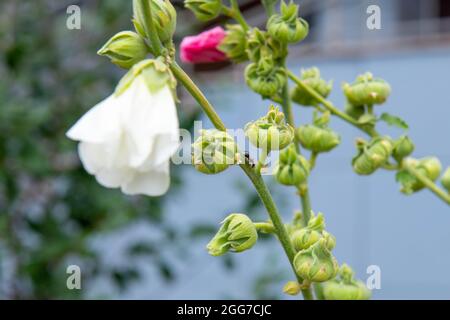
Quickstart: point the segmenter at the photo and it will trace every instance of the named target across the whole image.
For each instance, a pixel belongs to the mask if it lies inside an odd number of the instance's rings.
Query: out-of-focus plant
[[[0,298],[75,298],[90,295],[89,290],[69,290],[66,286],[67,266],[74,263],[82,266],[82,289],[89,288],[96,277],[106,277],[121,289],[126,287],[140,276],[140,270],[133,263],[113,265],[103,262],[99,249],[92,245],[92,240],[101,234],[113,234],[118,228],[122,230],[131,224],[150,222],[161,229],[161,236],[152,240],[136,240],[124,254],[128,254],[131,262],[142,256],[160,272],[161,277],[169,282],[175,275],[172,266],[158,248],[165,244],[176,244],[178,233],[166,224],[162,213],[164,202],[162,198],[126,197],[119,193],[102,188],[82,170],[72,142],[67,139],[64,134],[89,101],[94,101],[105,95],[117,78],[115,71],[89,53],[99,49],[100,38],[109,33],[111,28],[120,28],[130,20],[123,12],[131,12],[131,7],[124,1],[104,1],[92,2],[83,7],[83,28],[95,24],[95,32],[81,31],[69,31],[65,26],[67,4],[52,1],[6,2],[0,3],[0,72],[2,79],[0,86]],[[187,114],[181,119],[183,127],[190,128],[196,114]],[[99,14],[88,16],[92,9]],[[138,35],[135,40],[142,41]]]

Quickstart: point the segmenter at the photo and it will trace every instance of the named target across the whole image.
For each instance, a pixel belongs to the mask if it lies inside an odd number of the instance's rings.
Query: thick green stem
[[[287,256],[299,283],[302,283],[303,279],[298,276],[293,263],[295,254],[295,252],[286,229],[276,206],[269,191],[266,186],[261,176],[255,173],[253,169],[247,164],[240,164],[241,168],[252,182],[267,211],[275,229],[276,234]],[[226,127],[209,102],[200,90],[185,72],[174,62],[170,66],[170,67],[174,75],[183,85],[196,100],[200,105],[216,128],[219,130],[225,131]],[[305,299],[313,299],[312,293],[311,289],[304,289],[302,292]]]
[[[265,164],[267,157],[269,154],[270,150],[265,150],[264,147],[261,151],[261,154],[259,159],[257,163],[255,168],[255,172],[258,174],[260,174],[262,168]]]
[[[404,167],[409,173],[415,177],[423,184],[432,192],[450,206],[450,194],[449,194],[445,191],[437,186],[434,182],[411,166],[405,163]]]
[[[275,228],[272,223],[266,222],[257,222],[253,224],[257,230],[258,231],[264,233],[274,233],[276,232]]]

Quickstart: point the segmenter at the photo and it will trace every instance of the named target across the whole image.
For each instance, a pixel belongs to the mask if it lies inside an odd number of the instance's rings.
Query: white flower
[[[143,194],[151,196],[158,196],[164,194],[168,189],[170,184],[169,167],[170,158],[179,146],[179,127],[175,103],[170,89],[167,84],[156,90],[150,91],[144,76],[140,74],[134,78],[129,86],[118,96],[113,94],[95,106],[82,117],[66,134],[69,138],[80,142],[78,147],[79,155],[84,167],[90,174],[94,175],[99,183],[105,187],[114,188],[120,187],[125,194]]]

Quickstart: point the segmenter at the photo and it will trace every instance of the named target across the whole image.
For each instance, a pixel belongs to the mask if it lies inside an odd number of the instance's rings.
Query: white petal
[[[127,107],[121,108],[121,114],[122,126],[129,142],[129,165],[135,168],[140,168],[144,163],[147,168],[150,162],[156,166],[166,161],[175,152],[179,142],[179,127],[175,104],[169,88],[165,87],[156,93],[151,93],[143,81],[143,77],[138,77],[133,83],[131,87],[120,97],[119,103]],[[159,142],[159,136],[164,136],[163,143]],[[155,149],[155,144],[157,144],[158,150]]]
[[[142,194],[150,196],[160,196],[166,193],[170,185],[169,162],[167,161],[158,167],[146,172],[135,172],[132,180],[122,186],[122,192],[131,195]]]
[[[119,110],[116,98],[112,95],[107,98],[92,108],[75,123],[66,134],[72,140],[89,142],[94,143],[101,143],[116,138],[120,133],[120,125]]]

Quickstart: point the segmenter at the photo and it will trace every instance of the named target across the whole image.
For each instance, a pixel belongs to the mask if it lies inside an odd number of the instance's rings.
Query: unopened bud
[[[300,41],[304,39],[307,35],[309,31],[309,26],[307,22],[303,19],[298,17],[299,6],[295,4],[291,1],[288,5],[283,0],[281,3],[280,12],[279,14],[275,14],[271,16],[267,23],[267,29],[271,36],[277,39],[284,43],[295,43]]]
[[[272,105],[270,108],[268,113],[263,117],[253,122],[248,123],[245,127],[245,133],[251,143],[258,148],[265,150],[279,150],[283,149],[291,143],[294,137],[294,130],[290,125],[285,122],[284,115],[279,109]]]
[[[124,31],[118,33],[108,40],[102,48],[97,52],[99,55],[106,56],[111,59],[111,62],[123,68],[128,69],[137,63],[143,60],[147,54],[148,51],[143,38],[138,34],[134,32],[130,31]]]
[[[192,159],[194,167],[199,171],[206,174],[217,174],[227,169],[231,165],[236,163],[237,146],[232,136],[231,136],[225,132],[213,129],[214,130],[201,130],[201,136],[193,143],[193,155]]]
[[[222,223],[222,226],[212,240],[208,243],[207,248],[210,255],[217,256],[222,255],[229,251],[240,252],[250,249],[257,242],[258,236],[256,228],[251,220],[246,215],[238,213],[230,214]]]
[[[269,57],[276,61],[280,60],[287,56],[287,50],[286,46],[282,44],[279,40],[270,36],[267,32],[259,30],[258,28],[253,28],[249,33],[248,37],[247,46],[247,53],[251,61],[255,62],[259,62],[263,57]]]
[[[294,143],[289,146],[281,151],[280,150],[279,160],[275,169],[274,173],[276,178],[278,182],[284,185],[298,186],[306,180],[309,174],[309,164],[307,160],[302,156],[297,153]]]
[[[445,189],[450,192],[450,167],[448,167],[441,179],[441,182]]]
[[[343,264],[340,269],[337,277],[334,279],[323,284],[323,293],[326,300],[366,300],[370,298],[371,294],[370,290],[367,288],[363,282],[358,280],[354,279],[353,275],[353,271],[347,264]]]
[[[403,159],[408,156],[413,152],[415,148],[414,144],[411,139],[407,136],[403,136],[398,139],[398,140],[394,142],[393,156],[399,163]]]
[[[206,21],[211,20],[217,17],[221,13],[222,7],[222,0],[185,0],[185,7],[191,10],[195,14],[196,18],[202,21]]]
[[[282,68],[275,65],[273,60],[269,57],[265,57],[256,63],[252,63],[247,66],[245,70],[245,79],[248,86],[255,92],[259,94],[264,98],[268,98],[272,97],[281,91],[286,82],[286,77],[285,73]]]
[[[368,72],[357,77],[356,81],[354,83],[350,84],[347,83],[343,85],[343,90],[345,95],[350,103],[356,106],[369,105],[381,104],[385,102],[388,96],[390,95],[391,89],[388,83],[382,79],[378,78],[373,78],[372,74]]]
[[[380,167],[387,163],[391,154],[393,149],[393,145],[389,138],[375,138],[367,145],[362,145],[359,154],[353,159],[352,163],[354,171],[358,174],[363,175],[369,175],[376,171]]]
[[[248,60],[248,55],[246,50],[247,44],[247,33],[240,24],[236,24],[234,25],[227,25],[226,35],[219,46],[219,50],[225,53],[228,58],[236,63],[240,63]]]
[[[319,69],[315,67],[301,71],[300,80],[314,90],[324,98],[327,98],[331,91],[333,85],[331,81],[327,82],[321,78]],[[292,100],[297,103],[304,106],[313,106],[317,105],[318,101],[312,96],[306,90],[299,86],[295,86],[292,90],[291,95]]]

